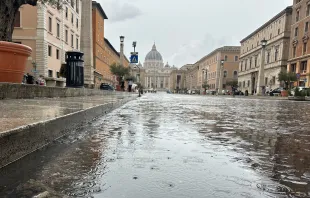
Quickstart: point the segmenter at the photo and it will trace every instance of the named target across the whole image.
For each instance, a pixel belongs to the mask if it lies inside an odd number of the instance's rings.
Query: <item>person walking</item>
[[[128,91],[131,92],[132,88],[133,82],[131,79],[128,83]]]

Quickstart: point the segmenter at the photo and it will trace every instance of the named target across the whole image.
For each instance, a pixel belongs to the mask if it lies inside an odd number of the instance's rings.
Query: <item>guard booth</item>
[[[77,51],[70,51],[66,52],[66,86],[69,87],[79,88],[84,87],[84,61],[83,59],[84,53]]]

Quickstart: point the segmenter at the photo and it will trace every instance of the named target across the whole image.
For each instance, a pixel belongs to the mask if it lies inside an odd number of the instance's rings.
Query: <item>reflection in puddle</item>
[[[188,197],[200,198],[205,197],[258,197],[274,197],[278,198],[295,197],[309,197],[310,167],[310,125],[307,114],[303,113],[310,110],[310,106],[303,103],[295,103],[284,101],[247,100],[212,97],[158,94],[149,94],[113,112],[57,141],[51,146],[33,154],[20,161],[0,170],[0,197],[19,195],[30,191],[24,188],[29,186],[29,180],[32,185],[32,195],[47,192],[59,197],[69,196],[74,197],[169,197],[173,198]],[[25,172],[24,177],[20,181],[20,172]]]

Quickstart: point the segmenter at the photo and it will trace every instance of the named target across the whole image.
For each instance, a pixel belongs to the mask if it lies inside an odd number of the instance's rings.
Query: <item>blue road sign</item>
[[[300,79],[301,74],[299,73],[296,74],[297,79]]]
[[[138,55],[131,55],[130,60],[131,63],[138,63]]]

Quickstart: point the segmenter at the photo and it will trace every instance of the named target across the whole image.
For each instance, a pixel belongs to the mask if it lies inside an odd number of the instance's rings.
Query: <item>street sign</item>
[[[299,73],[296,74],[297,79],[300,79],[301,74]]]
[[[138,63],[138,55],[131,55],[130,60],[131,63]]]

